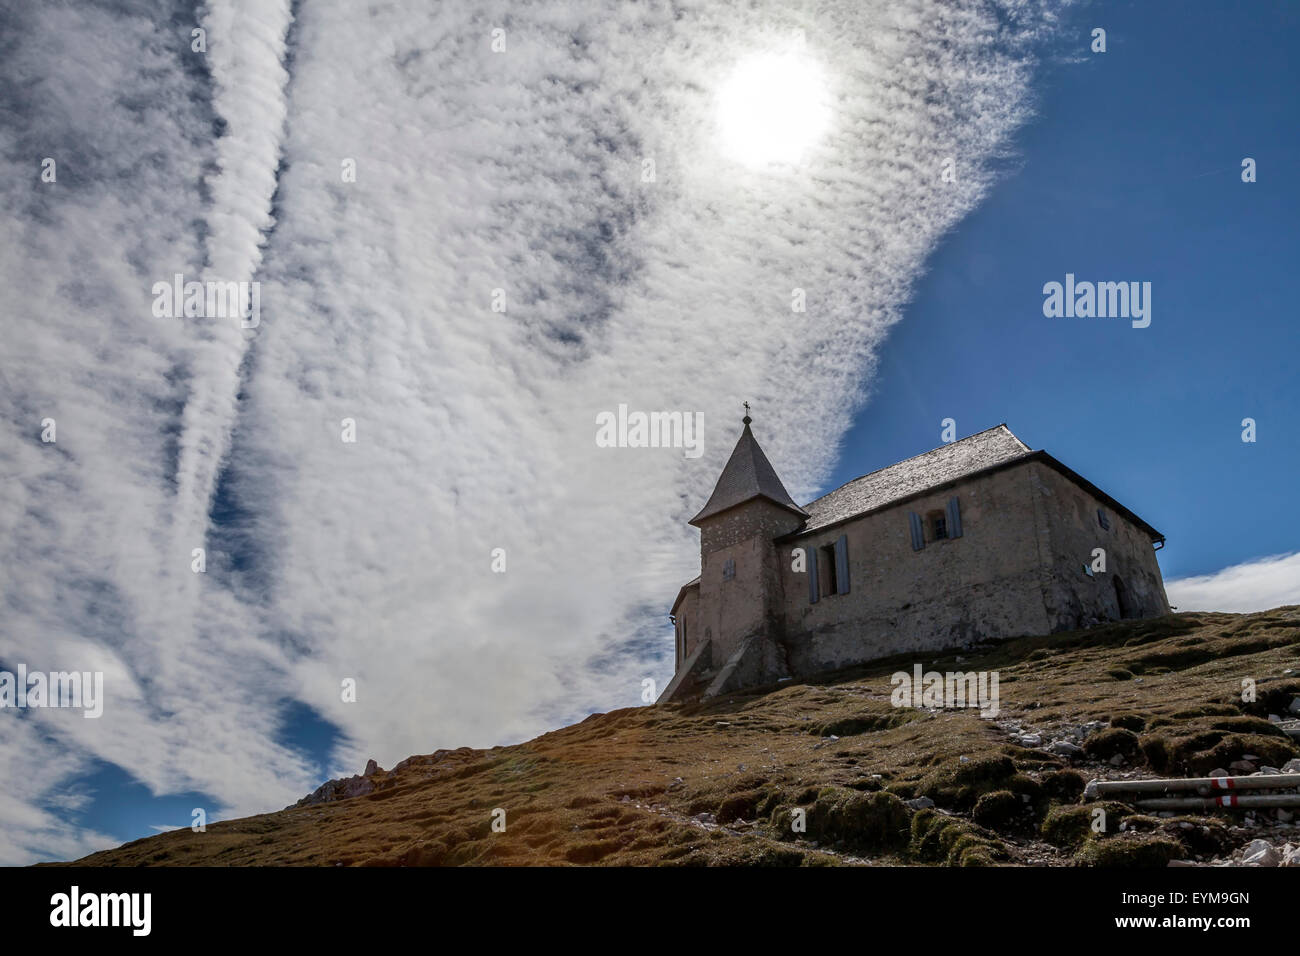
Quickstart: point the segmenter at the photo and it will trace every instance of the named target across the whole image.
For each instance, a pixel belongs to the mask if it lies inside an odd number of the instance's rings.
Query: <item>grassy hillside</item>
[[[1160,818],[1109,801],[1107,834],[1092,834],[1080,795],[1085,779],[1143,775],[1199,775],[1252,755],[1254,764],[1280,766],[1300,750],[1267,715],[1283,715],[1300,692],[1300,606],[1247,615],[1191,613],[999,644],[924,660],[927,670],[999,672],[1002,712],[993,720],[966,712],[893,708],[889,675],[914,663],[900,659],[707,704],[628,709],[599,715],[517,746],[436,752],[348,783],[364,794],[208,826],[206,834],[180,829],[77,860],[84,865],[801,864],[1152,864],[1222,855],[1258,836],[1300,840],[1300,831],[1264,813]],[[1046,750],[1051,741],[1078,744],[1085,752],[1071,756]],[[1258,701],[1241,703],[1242,680],[1256,681]],[[794,807],[806,811],[806,833],[791,832]],[[492,814],[504,808],[506,832],[492,832]]]

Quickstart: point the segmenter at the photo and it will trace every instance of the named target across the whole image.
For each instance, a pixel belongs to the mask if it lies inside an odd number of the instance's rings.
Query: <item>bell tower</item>
[[[745,686],[772,681],[789,673],[783,641],[782,611],[783,607],[782,578],[774,538],[801,528],[809,515],[792,500],[752,432],[747,402],[742,433],[705,506],[689,523],[701,529],[701,574],[697,633],[710,642],[712,663],[721,669],[709,690],[710,694],[726,692],[732,685]]]

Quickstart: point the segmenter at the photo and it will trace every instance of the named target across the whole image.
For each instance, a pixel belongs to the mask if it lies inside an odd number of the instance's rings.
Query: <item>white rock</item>
[[[1254,839],[1239,850],[1237,854],[1243,859],[1261,852],[1272,847],[1267,841],[1262,839]]]
[[[906,801],[907,806],[915,810],[920,810],[935,807],[934,801],[930,798],[922,796],[911,800]]]
[[[1230,775],[1228,770],[1221,768],[1216,768],[1209,772],[1209,777],[1226,777]]]
[[[1255,852],[1245,854],[1242,861],[1245,866],[1263,866],[1267,867],[1276,866],[1281,862],[1281,857],[1275,848],[1265,843],[1264,848]],[[1260,843],[1264,841],[1253,841],[1252,846],[1256,843]]]
[[[1281,769],[1283,773],[1300,773],[1300,758],[1293,758],[1283,765]]]
[[[1057,740],[1052,743],[1048,748],[1051,752],[1067,756],[1075,756],[1083,753],[1082,748],[1067,741]]]
[[[1020,739],[1021,745],[1028,747],[1039,747],[1042,743],[1042,737],[1038,734],[1025,734]]]

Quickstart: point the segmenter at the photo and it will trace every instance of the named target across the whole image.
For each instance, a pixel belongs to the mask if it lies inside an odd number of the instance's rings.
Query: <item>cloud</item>
[[[1166,582],[1166,589],[1170,603],[1181,611],[1218,611],[1243,613],[1266,610],[1285,605],[1300,605],[1300,552],[1266,557],[1228,567],[1211,574],[1183,578]]]
[[[92,758],[120,765],[156,793],[210,793],[221,816],[278,808],[314,788],[322,771],[286,741],[285,704],[304,704],[341,730],[329,773],[355,772],[370,755],[387,766],[413,752],[520,740],[590,710],[639,704],[643,678],[666,682],[672,665],[666,605],[697,568],[697,539],[685,521],[707,494],[735,440],[742,399],[753,404],[756,432],[796,498],[809,499],[825,478],[874,367],[875,354],[936,242],[980,200],[1028,107],[1035,46],[1053,20],[1039,4],[828,1],[802,12],[780,3],[587,4],[402,3],[366,8],[342,2],[298,4],[291,24],[286,3],[209,4],[209,56],[200,60],[162,2],[147,17],[65,5],[16,13],[1,87],[12,122],[0,135],[7,244],[0,253],[7,328],[26,348],[0,354],[0,408],[8,433],[0,461],[0,592],[6,620],[0,659],[43,670],[102,667],[111,675],[102,720],[33,712],[0,746],[15,774],[47,766],[0,814],[0,862],[70,855],[99,841],[50,815]],[[746,170],[718,150],[714,100],[731,67],[750,53],[799,47],[825,66],[832,126],[799,169]],[[149,289],[177,272],[262,282],[260,328],[151,316]],[[678,449],[598,449],[595,415],[618,407],[704,413],[704,455],[687,460]],[[41,157],[59,158],[58,184],[39,183]],[[58,420],[58,442],[39,441],[43,418]],[[207,572],[191,572],[192,548],[208,550]],[[506,573],[491,570],[492,549],[506,549]],[[806,290],[807,312],[790,310],[794,288]],[[343,703],[340,684],[355,679],[357,702]],[[342,441],[343,419],[355,421],[357,442]],[[957,182],[939,175],[952,156]]]

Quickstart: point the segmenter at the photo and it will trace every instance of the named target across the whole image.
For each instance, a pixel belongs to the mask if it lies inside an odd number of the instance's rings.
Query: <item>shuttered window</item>
[[[914,512],[909,512],[909,518],[913,550],[922,550],[925,546],[925,539],[923,523],[920,515]]]
[[[837,594],[849,594],[848,540],[846,534],[842,534],[835,543],[834,554],[835,559]]]
[[[958,498],[954,497],[948,500],[946,511],[946,530],[948,538],[956,538],[962,536],[962,528]]]
[[[817,603],[820,597],[818,574],[818,553],[816,547],[806,546],[805,551],[809,588],[809,603]]]

